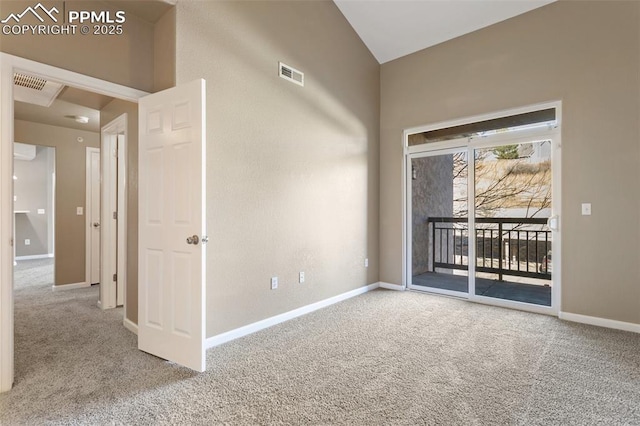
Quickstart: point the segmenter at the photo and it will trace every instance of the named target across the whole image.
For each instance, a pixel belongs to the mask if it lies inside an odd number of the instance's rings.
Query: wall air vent
[[[36,76],[20,73],[14,73],[14,100],[27,103],[48,107],[52,104],[64,87],[62,84],[44,79]]]
[[[284,79],[290,81],[304,87],[304,74],[301,72],[279,61],[279,76]]]

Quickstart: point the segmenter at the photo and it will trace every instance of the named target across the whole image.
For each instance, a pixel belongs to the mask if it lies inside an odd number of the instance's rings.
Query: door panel
[[[430,155],[418,155],[411,158],[409,183],[411,190],[411,226],[412,234],[410,288],[447,294],[464,295],[468,294],[468,267],[467,172],[468,164],[466,151],[447,152]]]
[[[205,170],[203,166],[205,155],[205,81],[199,80],[145,97],[140,102],[139,179],[139,349],[199,371],[205,371],[205,271],[204,267],[205,245],[189,237],[197,236],[200,241],[205,233]]]
[[[479,296],[547,306],[552,306],[552,275],[551,258],[552,233],[546,223],[552,212],[552,195],[551,140],[534,140],[530,142],[494,146],[474,150],[475,235],[475,294]]]

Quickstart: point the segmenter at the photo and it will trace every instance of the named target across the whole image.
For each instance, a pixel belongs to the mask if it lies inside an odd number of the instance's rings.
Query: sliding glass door
[[[551,138],[526,142],[505,144],[473,149],[474,198],[475,218],[473,227],[475,238],[475,295],[490,298],[507,300],[545,306],[552,306],[552,249],[553,235],[547,224],[552,214],[552,189]]]
[[[452,125],[430,126],[406,131],[406,227],[405,276],[407,288],[461,297],[475,301],[545,313],[556,313],[559,306],[559,230],[558,223],[560,160],[558,107],[554,105],[540,110]]]

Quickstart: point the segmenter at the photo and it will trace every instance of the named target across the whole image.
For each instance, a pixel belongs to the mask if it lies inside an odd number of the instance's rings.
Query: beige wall
[[[8,35],[0,34],[0,51],[116,83],[146,91],[153,91],[154,29],[153,25],[127,13],[122,35],[37,35]],[[114,11],[118,9],[100,1],[65,1],[64,7],[68,10]],[[34,2],[30,0],[21,0],[17,1],[0,1],[0,16],[4,17],[13,12],[22,12],[26,6],[33,6]],[[56,6],[62,12],[63,1],[42,1],[48,7]],[[40,24],[37,20],[34,24]]]
[[[561,1],[476,32],[382,65],[381,74],[381,189],[380,212],[381,281],[400,283],[402,268],[402,132],[405,128],[547,101],[563,101],[562,150],[562,311],[640,324],[640,204],[640,134],[639,130],[640,44],[640,2],[567,2]],[[593,216],[580,216],[580,202],[593,202]]]
[[[176,46],[176,7],[170,9],[155,23],[154,30],[154,90],[158,91],[175,86],[175,68]]]
[[[100,147],[100,139],[98,133],[70,129],[18,120],[14,120],[14,132],[16,142],[53,147],[56,149],[55,230],[55,285],[60,285],[85,282],[85,243],[86,217],[76,215],[76,207],[86,207],[85,200],[86,190],[85,181],[86,147]],[[83,137],[84,143],[77,142],[77,137]]]
[[[207,335],[211,336],[378,281],[378,175],[379,65],[331,1],[292,2],[216,2],[182,1],[177,4],[177,84],[202,77],[207,80],[207,221],[210,242],[207,247]],[[278,60],[305,72],[305,88],[290,83],[278,77]],[[270,290],[271,276],[279,276],[279,290]],[[306,272],[306,283],[298,284],[298,271]],[[364,269],[364,259],[369,256],[370,268]]]
[[[138,199],[138,104],[120,100],[113,100],[100,111],[101,128],[105,126],[122,114],[127,114],[128,133],[126,162],[127,198],[127,251],[126,255],[127,263],[126,313],[128,319],[137,324],[138,300]]]

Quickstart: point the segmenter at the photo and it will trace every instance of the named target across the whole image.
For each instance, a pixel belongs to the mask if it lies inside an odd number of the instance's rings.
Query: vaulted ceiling
[[[485,27],[551,3],[556,0],[375,0],[333,0],[338,7],[379,63],[384,63]]]

